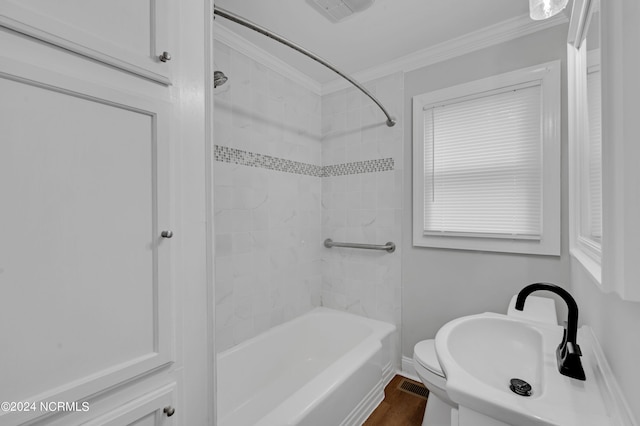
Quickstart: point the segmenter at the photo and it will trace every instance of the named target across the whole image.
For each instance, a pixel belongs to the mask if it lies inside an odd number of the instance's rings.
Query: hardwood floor
[[[365,422],[363,426],[421,426],[427,400],[423,398],[397,388],[404,379],[422,387],[421,383],[410,380],[398,375],[397,374],[385,388],[385,398]]]

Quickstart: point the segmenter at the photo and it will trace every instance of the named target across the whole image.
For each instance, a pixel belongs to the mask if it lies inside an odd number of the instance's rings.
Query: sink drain
[[[531,396],[532,392],[532,388],[530,384],[525,381],[521,379],[515,378],[510,379],[510,390],[519,395],[524,396]]]

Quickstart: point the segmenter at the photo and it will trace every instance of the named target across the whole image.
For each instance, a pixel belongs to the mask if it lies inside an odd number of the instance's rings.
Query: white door
[[[0,366],[12,366],[3,373],[0,401],[38,401],[44,398],[71,401],[172,362],[169,293],[170,240],[161,237],[161,228],[169,226],[168,107],[157,101],[151,102],[5,59],[0,67],[0,136],[0,191],[3,207],[0,211],[0,285],[3,295],[0,299],[0,333],[7,345],[0,353]],[[6,416],[22,417],[22,413],[10,413]]]
[[[176,62],[160,62],[156,49],[170,35],[165,0],[99,2],[82,0],[43,1],[0,0],[0,337],[0,400],[10,403],[0,408],[0,425],[146,425],[211,424],[209,367],[206,334],[207,300],[204,205],[204,117],[203,101],[189,92],[191,103],[182,102],[180,85],[203,86],[204,70],[186,76],[169,68]],[[179,5],[182,15],[174,20],[186,38],[203,34],[202,4]],[[171,46],[204,46],[204,37],[191,40],[171,39]],[[176,51],[178,57],[200,63],[203,52]],[[195,190],[185,196],[182,187]],[[182,123],[189,116],[191,127]]]

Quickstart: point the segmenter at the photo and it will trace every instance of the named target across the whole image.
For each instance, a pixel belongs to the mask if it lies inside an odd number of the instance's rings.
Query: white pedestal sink
[[[451,399],[460,404],[459,426],[498,425],[531,426],[605,426],[617,424],[612,418],[612,411],[603,398],[601,374],[597,370],[597,364],[591,355],[589,339],[579,334],[579,342],[584,351],[583,364],[588,380],[582,381],[561,375],[558,370],[555,351],[562,338],[563,327],[528,321],[493,313],[485,313],[459,318],[450,322],[439,330],[435,340],[437,356],[447,379],[446,389]],[[523,379],[531,385],[531,396],[516,395],[509,387],[511,378]]]

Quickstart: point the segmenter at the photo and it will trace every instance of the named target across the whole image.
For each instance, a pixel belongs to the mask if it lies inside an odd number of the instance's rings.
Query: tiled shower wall
[[[214,129],[215,133],[214,193],[216,262],[216,341],[218,350],[223,351],[259,333],[320,305],[321,277],[321,185],[320,96],[315,94],[223,44],[216,41],[215,66],[230,78],[226,84],[215,89]]]
[[[322,302],[324,306],[335,308],[395,324],[399,330],[401,319],[401,230],[403,163],[403,73],[397,73],[365,84],[368,90],[374,94],[399,122],[391,129],[385,125],[386,118],[377,106],[354,87],[323,96],[322,101],[322,156],[324,165],[368,161],[385,162],[389,167],[363,172],[355,170],[351,173],[323,178],[322,191],[322,237],[340,241],[379,244],[393,242],[397,245],[394,253],[343,248],[326,249],[322,251]]]
[[[223,351],[259,333],[321,305],[347,311],[400,325],[400,218],[402,183],[402,100],[403,80],[401,72],[366,85],[399,121],[393,129],[384,125],[385,117],[371,101],[354,88],[321,97],[222,43],[216,41],[215,67],[229,76],[229,81],[215,90],[215,137],[214,192],[216,263],[216,338],[218,351]],[[325,239],[380,244],[392,241],[398,245],[395,253],[377,252],[323,247],[321,242]]]

